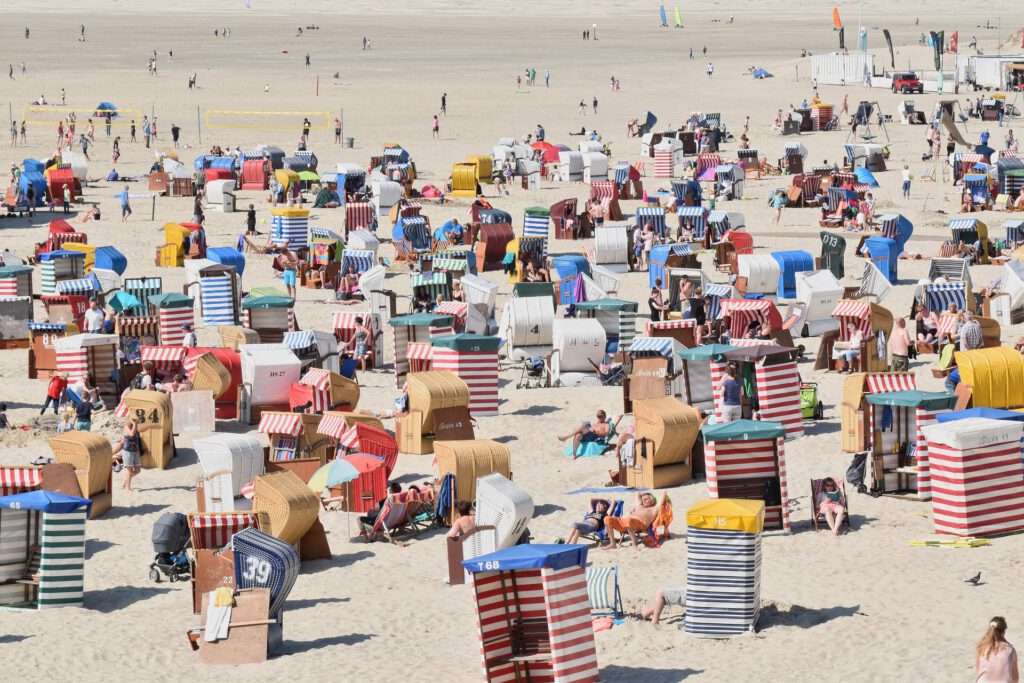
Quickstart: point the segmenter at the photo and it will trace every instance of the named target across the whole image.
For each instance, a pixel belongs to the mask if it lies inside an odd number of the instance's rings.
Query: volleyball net
[[[222,129],[286,130],[301,134],[304,120],[309,119],[311,132],[333,131],[333,113],[320,111],[248,111],[213,109],[203,112],[203,127],[213,130]]]
[[[55,126],[61,121],[65,120],[73,113],[76,119],[77,129],[83,132],[90,118],[96,126],[105,125],[105,117],[108,112],[112,113],[111,122],[113,126],[128,127],[134,119],[141,132],[142,110],[134,108],[118,107],[109,110],[92,107],[87,108],[47,104],[49,105],[27,105],[22,112],[22,120],[32,124],[51,124]]]

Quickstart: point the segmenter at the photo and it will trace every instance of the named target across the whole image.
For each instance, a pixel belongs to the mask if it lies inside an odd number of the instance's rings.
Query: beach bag
[[[859,490],[864,484],[866,472],[867,452],[855,454],[846,472],[846,481],[852,485],[856,486]]]

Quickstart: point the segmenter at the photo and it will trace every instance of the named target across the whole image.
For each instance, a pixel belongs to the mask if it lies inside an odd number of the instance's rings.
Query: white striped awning
[[[428,273],[420,273],[412,275],[412,286],[414,287],[430,285],[448,285],[448,280],[446,272],[430,272]]]
[[[296,413],[263,413],[257,430],[262,433],[275,434],[284,434],[294,437],[298,437],[302,431],[303,424],[302,423],[301,415]]]
[[[246,528],[259,528],[259,518],[255,513],[244,512],[240,513],[197,513],[189,515],[188,520],[194,550],[219,550],[229,543],[232,535]]]
[[[96,279],[91,277],[84,278],[58,281],[56,284],[56,291],[60,294],[90,294],[96,291]]]
[[[641,354],[648,355],[659,355],[667,358],[671,358],[673,352],[675,341],[673,338],[665,337],[635,337],[632,342],[629,348],[629,353],[633,355]]]
[[[0,303],[13,303],[18,302],[31,301],[31,297],[25,296],[5,295],[0,297]]]
[[[916,381],[913,374],[905,373],[881,373],[877,374],[868,374],[866,378],[867,393],[885,393],[899,391],[911,391],[917,389]]]
[[[771,300],[763,299],[755,300],[737,299],[723,299],[721,303],[723,315],[727,315],[735,312],[750,311],[761,312],[767,310],[772,304]]]
[[[434,310],[434,314],[445,315],[450,315],[456,318],[464,318],[468,310],[468,304],[464,302],[450,301],[445,301],[439,303]]]
[[[311,368],[302,377],[299,381],[300,384],[311,386],[315,389],[320,391],[324,391],[328,390],[330,386],[332,373],[330,371],[318,368]]]
[[[952,283],[932,284],[925,286],[925,295],[928,308],[933,311],[942,311],[947,309],[950,304],[955,304],[961,309],[966,308],[966,288],[964,282],[956,282]]]
[[[694,217],[703,218],[706,214],[706,210],[701,206],[680,206],[677,210],[677,216],[686,217]]]
[[[447,257],[440,258],[436,257],[431,262],[431,268],[435,271],[465,271],[469,268],[465,258]]]
[[[36,489],[42,484],[42,474],[40,469],[25,467],[0,467],[0,495],[6,496]]]
[[[309,348],[316,344],[312,330],[287,331],[283,337],[283,342],[290,350],[301,350]]]
[[[340,439],[348,428],[347,422],[343,416],[338,414],[326,413],[319,422],[317,430],[318,434],[328,436],[335,439]]]
[[[959,219],[953,219],[949,221],[948,226],[951,231],[966,230],[974,230],[978,222],[978,219],[972,218],[961,218]]]
[[[840,300],[832,312],[830,317],[842,317],[865,318],[869,317],[871,312],[870,305],[868,302],[852,300]]]
[[[315,239],[323,239],[328,240],[343,241],[342,237],[333,231],[329,229],[321,227],[311,226],[310,228],[310,236]]]
[[[152,362],[158,364],[182,364],[187,353],[187,349],[183,347],[169,346],[142,346],[140,352],[142,362]]]
[[[422,360],[427,361],[432,359],[433,348],[429,342],[411,342],[407,344],[406,357],[410,360]]]

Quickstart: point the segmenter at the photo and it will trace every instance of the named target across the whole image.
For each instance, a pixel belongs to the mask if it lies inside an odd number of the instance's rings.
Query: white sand
[[[300,130],[206,129],[198,145],[195,109],[344,111],[346,135],[356,137],[356,150],[331,149],[326,131],[315,132],[311,144],[326,168],[341,160],[363,164],[387,142],[399,142],[412,152],[423,181],[442,185],[452,163],[471,153],[487,153],[498,136],[523,135],[542,121],[552,141],[576,144],[567,131],[597,125],[619,159],[636,160],[639,143],[625,139],[625,121],[651,108],[664,124],[679,124],[690,110],[719,111],[734,131],[751,115],[753,145],[774,161],[786,141],[769,132],[774,110],[811,96],[806,60],[795,73],[800,48],[822,52],[836,47],[825,4],[743,3],[734,26],[711,22],[733,11],[706,3],[686,3],[686,30],[657,29],[657,3],[594,2],[548,3],[388,3],[385,16],[379,3],[261,2],[246,12],[242,0],[222,4],[185,0],[153,12],[151,3],[91,0],[39,14],[34,3],[7,0],[0,36],[0,67],[26,61],[29,73],[10,82],[0,70],[0,115],[9,99],[15,115],[42,92],[53,103],[64,86],[70,106],[88,108],[103,100],[159,115],[162,140],[174,121],[182,126],[187,162],[214,142],[244,148],[263,141],[291,150]],[[954,551],[910,548],[908,541],[930,536],[929,504],[853,495],[854,532],[838,540],[809,530],[808,478],[843,472],[850,458],[839,451],[837,412],[841,379],[800,366],[803,378],[820,382],[827,419],[786,449],[795,534],[764,539],[761,633],[721,642],[690,639],[678,631],[678,613],[658,629],[632,620],[596,637],[603,680],[969,680],[973,644],[993,614],[1006,615],[1013,631],[1021,622],[1021,536],[997,540],[990,548]],[[182,635],[193,624],[187,586],[149,583],[150,527],[161,512],[193,510],[197,466],[187,450],[171,470],[142,472],[134,495],[115,494],[115,510],[89,526],[86,609],[0,615],[0,660],[5,680],[39,680],[72,674],[84,681],[128,678],[128,671],[147,680],[395,679],[472,681],[481,675],[470,590],[444,586],[444,544],[436,532],[402,547],[348,541],[344,514],[323,514],[335,558],[306,565],[290,598],[285,622],[286,654],[257,669],[204,670]],[[504,373],[502,416],[480,420],[480,437],[511,437],[515,480],[532,493],[539,509],[530,529],[542,543],[565,535],[587,503],[565,491],[604,482],[607,458],[568,463],[552,435],[600,407],[621,411],[619,389],[513,390],[517,372]],[[155,222],[140,200],[127,227],[115,221],[117,185],[91,183],[86,199],[103,205],[104,221],[84,226],[93,245],[115,244],[129,256],[131,275],[158,273],[169,291],[181,285],[183,271],[152,267],[164,222],[188,218],[192,200],[160,198]],[[922,4],[866,3],[865,24],[889,28],[898,44],[915,44],[919,31],[936,28],[976,35],[993,51],[995,34],[974,26],[1009,13],[1009,2],[967,8],[947,0]],[[880,174],[879,207],[904,212],[916,224],[910,250],[935,254],[958,193],[952,186],[916,182],[911,202],[900,201],[898,170]],[[684,583],[685,544],[679,536],[659,550],[592,551],[594,562],[620,564],[626,606],[633,610],[658,587]],[[787,182],[778,178],[748,183],[748,198],[727,207],[744,212],[759,249],[818,249],[816,210],[786,210],[783,228],[769,227],[768,193]],[[0,352],[0,372],[13,421],[28,422],[44,393],[43,381],[25,381],[25,350]],[[893,169],[908,159],[919,175],[924,130],[890,125]],[[0,247],[26,252],[45,235],[45,214],[34,223],[0,222]],[[301,326],[326,330],[334,310],[317,291],[302,289],[296,311]],[[0,463],[22,463],[49,451],[43,434],[34,432],[7,437]],[[580,183],[496,200],[519,221],[523,208],[588,191]],[[55,126],[33,124],[27,149],[3,149],[2,163],[51,153]],[[390,373],[363,374],[365,408],[386,408],[394,390]],[[814,162],[839,159],[846,132],[802,136]],[[821,88],[825,101],[876,99],[892,114],[901,99],[881,90]],[[233,245],[245,214],[207,216],[210,245]],[[124,144],[119,172],[141,176],[153,159],[141,145]],[[672,490],[678,535],[687,506],[707,496],[703,482]],[[401,456],[399,472],[408,483],[431,475],[430,456]],[[552,72],[552,87],[515,90],[515,76],[528,66]],[[274,284],[268,257],[249,256],[246,287]],[[109,168],[109,143],[100,131],[89,176],[101,179]],[[430,119],[446,90],[449,110],[439,142],[430,140]],[[900,47],[897,64],[931,68],[926,49]],[[910,310],[911,286],[901,286],[884,303],[899,316]],[[466,214],[465,203],[427,209],[433,224]],[[622,295],[645,300],[646,273],[628,275]],[[925,275],[928,261],[900,264],[901,277],[908,282]],[[713,82],[706,81],[699,49],[706,44],[717,67]],[[575,104],[600,98],[600,115],[577,118]],[[316,210],[316,224],[341,228],[340,212]],[[752,64],[774,72],[774,80],[752,81],[744,72]],[[159,77],[147,76],[145,61],[154,48],[159,52]],[[849,45],[855,42],[856,6],[846,3]],[[582,43],[578,33],[596,21],[599,41]],[[916,365],[922,387],[939,388],[925,367]],[[981,569],[986,585],[974,589],[961,581]],[[974,268],[975,283],[988,283],[996,268]],[[258,201],[261,221],[269,215],[261,197],[242,192],[243,202]],[[295,38],[295,26],[319,23],[322,30]],[[198,72],[200,90],[186,90],[187,74]],[[213,39],[212,30],[231,26],[231,39]],[[388,284],[408,293],[408,278],[395,277]],[[555,243],[552,251],[580,250],[582,245]],[[923,95],[918,108],[930,111],[936,98]],[[622,81],[621,93],[607,89],[612,74]],[[75,41],[81,21],[87,25],[87,42]],[[359,50],[363,34],[374,42],[370,52]],[[861,264],[850,256],[846,270],[859,274]],[[1003,217],[987,217],[996,237]],[[883,47],[880,31],[872,31],[872,48]],[[301,66],[308,51],[314,67]]]

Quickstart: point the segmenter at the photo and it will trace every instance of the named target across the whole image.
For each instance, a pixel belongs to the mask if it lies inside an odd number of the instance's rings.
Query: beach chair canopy
[[[28,510],[46,513],[52,513],[65,514],[74,512],[84,507],[91,511],[92,501],[88,499],[47,490],[36,490],[0,497],[0,509],[23,510]]]
[[[723,344],[708,344],[690,348],[684,348],[679,351],[679,357],[684,360],[693,361],[708,361],[716,357],[723,356],[729,352],[739,348],[735,346]]]
[[[929,411],[948,410],[954,406],[956,401],[956,395],[948,392],[931,392],[915,390],[901,391],[867,394],[865,398],[867,402],[873,405],[912,408],[922,408]]]
[[[938,422],[949,422],[971,418],[983,418],[997,420],[1006,420],[1024,422],[1024,412],[1010,410],[990,408],[970,408],[963,410],[940,413],[936,416]]]
[[[701,430],[705,442],[722,441],[746,441],[781,438],[785,438],[785,429],[782,423],[776,422],[741,419],[730,422],[703,426]]]
[[[1024,407],[1024,358],[1013,347],[998,347],[956,352],[955,359],[962,383],[971,386],[974,407],[1005,408]]]
[[[688,510],[686,516],[687,526],[702,529],[734,531],[756,534],[763,531],[765,507],[764,502],[760,500],[726,499],[712,498],[697,503]]]
[[[478,556],[463,562],[463,567],[471,573],[497,571],[505,571],[548,568],[556,570],[574,566],[586,566],[588,545],[548,544],[528,544],[515,546],[484,555]]]
[[[1019,442],[1024,431],[1024,423],[1013,421],[987,419],[980,416],[949,422],[940,422],[922,427],[922,431],[929,442],[946,445],[961,450],[967,450],[1002,443]]]

